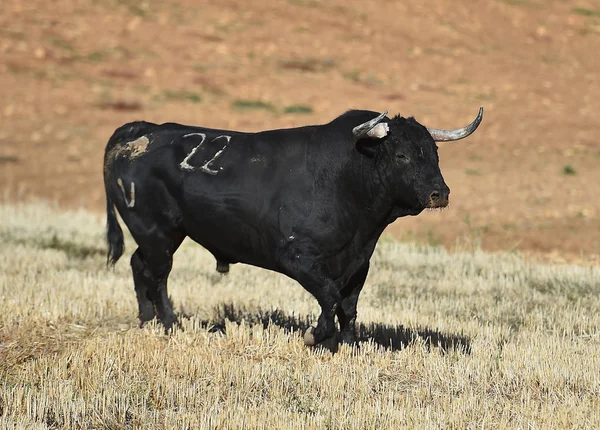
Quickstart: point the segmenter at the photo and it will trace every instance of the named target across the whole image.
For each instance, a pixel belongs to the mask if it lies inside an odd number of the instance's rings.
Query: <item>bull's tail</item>
[[[111,199],[107,189],[107,224],[106,229],[108,250],[107,255],[107,266],[114,266],[124,252],[124,239],[123,232],[116,216],[114,203]]]
[[[104,157],[104,180],[106,196],[107,224],[106,229],[108,250],[107,255],[107,266],[114,266],[124,252],[124,236],[116,215],[114,200],[111,196],[114,196],[114,187],[112,194],[110,185],[112,174],[114,168],[113,164],[118,153],[120,142],[134,140],[147,133],[155,124],[139,121],[135,122],[127,123],[116,129],[107,144]],[[132,182],[132,195],[134,191]]]

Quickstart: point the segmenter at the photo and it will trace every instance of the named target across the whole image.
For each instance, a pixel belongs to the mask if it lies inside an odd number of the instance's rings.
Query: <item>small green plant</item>
[[[353,82],[361,84],[368,86],[379,86],[385,83],[381,79],[374,75],[370,73],[363,74],[363,73],[356,69],[351,71],[343,74],[345,78]]]
[[[359,70],[354,69],[352,71],[344,73],[344,77],[354,82],[359,82],[360,80],[361,74]]]
[[[444,238],[444,236],[433,229],[429,229],[427,232],[427,244],[430,246],[434,247],[438,247],[442,245]]]
[[[504,223],[502,226],[504,230],[512,231],[516,231],[517,230],[517,226],[516,223]]]
[[[107,59],[108,55],[106,52],[100,51],[94,51],[84,56],[84,59],[91,62],[99,62],[103,61]]]
[[[479,101],[488,101],[493,100],[494,96],[491,94],[482,93],[475,95],[475,99]]]
[[[317,1],[315,0],[287,0],[292,4],[298,6],[311,7],[315,7],[319,5]]]
[[[5,163],[18,163],[20,159],[19,158],[18,156],[14,155],[0,155],[0,164]]]
[[[570,165],[565,165],[563,168],[563,174],[568,176],[572,176],[576,175],[576,171],[574,167]]]
[[[280,67],[284,69],[293,70],[297,70],[305,72],[321,72],[329,70],[334,67],[335,67],[336,63],[335,59],[329,57],[325,58],[319,58],[310,57],[302,59],[297,59],[285,60],[280,62]]]
[[[275,109],[271,103],[260,100],[239,99],[232,102],[232,108],[239,110],[264,109],[262,110],[274,111]]]
[[[494,359],[496,369],[500,369],[500,365],[503,360],[503,356],[504,346],[508,343],[509,339],[506,335],[501,335],[497,342],[497,352]]]
[[[182,90],[183,91],[176,91],[166,90],[163,94],[165,99],[170,100],[189,101],[195,103],[199,103],[202,101],[202,97],[199,94]]]
[[[483,235],[488,232],[490,227],[486,224],[478,226],[473,224],[469,214],[467,214],[463,220],[467,230],[463,239],[466,246],[473,251],[481,248],[482,243]]]
[[[496,0],[502,3],[504,3],[515,6],[526,6],[530,5],[530,2],[526,0]]]
[[[73,45],[69,42],[65,40],[57,38],[50,38],[49,40],[50,44],[54,46],[62,49],[69,52],[73,52],[75,50],[74,49]]]
[[[575,8],[573,8],[572,11],[573,13],[581,16],[592,17],[600,17],[600,10],[596,9],[590,9],[579,7]]]
[[[130,13],[142,17],[142,18],[147,16],[147,8],[142,7],[138,6],[136,2],[129,0],[119,0],[119,3],[125,6],[126,6]]]
[[[540,58],[542,62],[546,63],[547,64],[559,64],[563,62],[563,60],[557,55],[542,55]]]
[[[308,114],[313,113],[313,110],[311,106],[299,104],[297,105],[291,105],[284,108],[284,113],[287,114]]]
[[[466,170],[465,168],[465,173],[470,176],[481,176],[481,174],[478,169],[467,168]]]

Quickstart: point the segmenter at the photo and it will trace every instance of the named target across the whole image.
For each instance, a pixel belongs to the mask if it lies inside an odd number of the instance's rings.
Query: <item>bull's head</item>
[[[444,180],[440,171],[436,142],[446,142],[462,139],[473,133],[481,123],[484,108],[480,108],[478,115],[472,123],[465,127],[453,130],[446,130],[424,127],[411,117],[407,119],[399,116],[390,119],[386,117],[387,111],[369,121],[354,127],[353,132],[358,139],[357,147],[360,152],[374,158],[378,167],[381,184],[391,196],[396,206],[407,214],[416,214],[427,208],[442,208],[448,205],[450,191]]]

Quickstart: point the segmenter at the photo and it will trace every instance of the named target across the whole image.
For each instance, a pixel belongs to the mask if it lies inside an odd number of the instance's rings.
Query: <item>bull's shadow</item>
[[[453,350],[467,354],[471,354],[471,339],[461,334],[444,334],[437,330],[426,328],[411,329],[400,325],[396,326],[373,323],[366,325],[360,322],[357,333],[358,342],[372,342],[387,350],[394,351],[401,350],[414,341],[421,339],[428,348],[435,347],[439,348],[444,352]],[[301,317],[293,315],[287,315],[279,310],[266,310],[258,309],[250,311],[245,309],[236,309],[233,304],[223,304],[216,309],[216,317],[211,321],[203,321],[202,325],[206,327],[212,332],[225,332],[225,320],[239,324],[243,321],[250,325],[260,325],[265,329],[271,324],[282,328],[287,332],[297,332],[302,333],[316,320],[310,316]],[[331,346],[327,348],[335,351],[337,348]]]

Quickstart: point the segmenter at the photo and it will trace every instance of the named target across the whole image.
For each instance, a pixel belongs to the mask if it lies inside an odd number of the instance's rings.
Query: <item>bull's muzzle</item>
[[[450,190],[446,187],[447,188],[435,190],[429,195],[428,202],[428,208],[443,208],[448,206]]]

